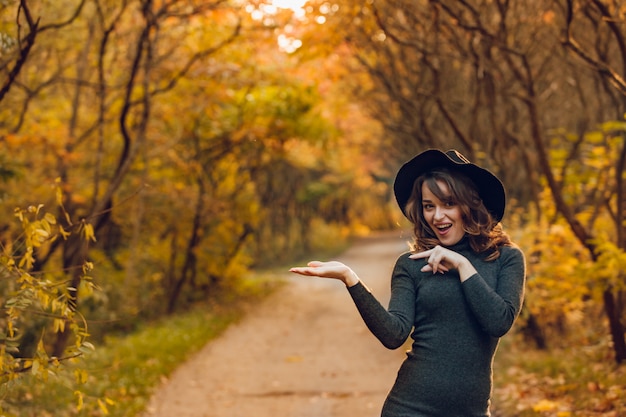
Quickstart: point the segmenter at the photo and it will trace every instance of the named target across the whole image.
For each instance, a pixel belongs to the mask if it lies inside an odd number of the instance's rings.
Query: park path
[[[243,320],[229,328],[220,338],[210,343],[186,363],[180,366],[154,395],[144,417],[378,417],[384,399],[394,380],[398,368],[404,357],[403,349],[392,351],[385,349],[369,332],[363,323],[345,287],[339,281],[299,276],[286,272],[287,284],[251,311]],[[383,304],[387,304],[389,293],[389,278],[396,258],[407,249],[407,234],[400,231],[375,235],[360,239],[338,259],[351,266]]]

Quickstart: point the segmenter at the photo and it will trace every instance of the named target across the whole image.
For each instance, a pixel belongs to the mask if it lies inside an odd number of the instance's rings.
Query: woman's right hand
[[[301,275],[335,279],[341,280],[348,287],[355,285],[359,282],[358,276],[349,267],[342,263],[337,261],[324,262],[318,261],[310,261],[306,267],[296,267],[290,268],[290,271]]]

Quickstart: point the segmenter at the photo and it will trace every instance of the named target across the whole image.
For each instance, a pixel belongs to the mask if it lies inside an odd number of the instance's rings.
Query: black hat
[[[489,171],[472,163],[455,149],[444,152],[434,149],[429,149],[419,154],[404,164],[397,173],[394,184],[394,193],[398,204],[405,216],[405,207],[411,195],[415,181],[419,176],[436,168],[444,167],[464,174],[471,179],[476,186],[483,203],[487,209],[497,221],[501,220],[504,214],[505,206],[505,191],[503,185],[499,179]]]

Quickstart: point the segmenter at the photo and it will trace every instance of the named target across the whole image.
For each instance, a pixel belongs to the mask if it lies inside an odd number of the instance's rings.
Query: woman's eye
[[[427,209],[432,209],[434,206],[431,204],[424,204],[423,207],[424,209],[429,210]]]

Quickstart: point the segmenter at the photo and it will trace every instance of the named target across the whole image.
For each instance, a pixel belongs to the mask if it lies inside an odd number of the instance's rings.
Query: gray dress
[[[478,272],[461,284],[457,271],[440,274],[419,271],[427,261],[408,259],[409,253],[404,254],[397,260],[391,280],[391,296],[388,309],[384,308],[361,282],[348,289],[364,321],[373,334],[389,349],[395,349],[403,345],[411,331],[412,347],[399,370],[396,381],[388,395],[382,410],[381,417],[488,417],[492,384],[492,362],[500,337],[508,332],[519,314],[523,299],[525,279],[525,265],[523,253],[515,247],[502,247],[499,259],[487,263],[469,247],[469,241],[465,239],[450,248],[466,257]]]

